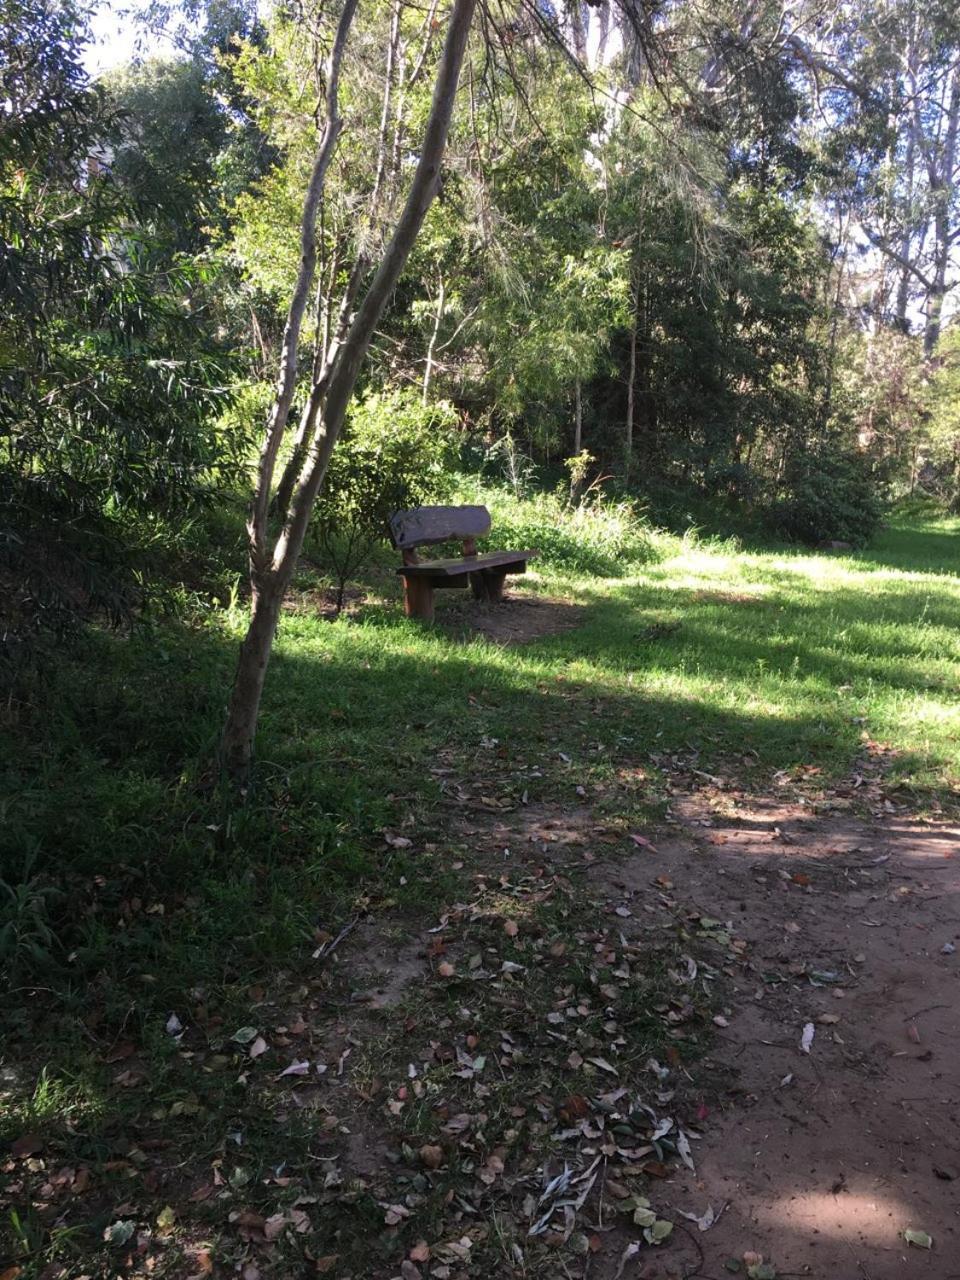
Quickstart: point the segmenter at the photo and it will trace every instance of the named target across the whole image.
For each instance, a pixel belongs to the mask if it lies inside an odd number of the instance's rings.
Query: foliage
[[[111,138],[114,124],[101,95],[90,88],[78,62],[84,39],[81,11],[37,2],[18,36],[16,57],[29,66],[24,50],[35,49],[44,77],[34,80],[25,70],[2,139],[0,166],[0,299],[6,316],[0,346],[0,572],[4,580],[4,658],[12,659],[41,634],[64,635],[83,616],[100,615],[119,622],[143,599],[147,585],[139,571],[142,551],[155,543],[163,522],[178,519],[210,493],[210,476],[230,477],[239,466],[245,442],[215,429],[215,415],[228,393],[235,361],[225,340],[229,331],[213,332],[210,264],[202,258],[183,258],[136,227],[124,193],[96,157]],[[77,169],[89,159],[89,173],[81,179]],[[46,145],[34,150],[39,131]]]
[[[789,537],[810,545],[836,540],[860,547],[873,537],[884,515],[884,486],[868,454],[837,434],[813,441],[807,440],[789,459],[771,515],[774,526]]]
[[[925,483],[944,498],[952,511],[960,514],[960,323],[954,321],[942,335],[937,351],[937,361],[931,377],[930,396],[930,415],[927,434],[929,445]]]
[[[644,519],[636,501],[628,499],[609,499],[596,489],[578,503],[571,503],[563,492],[533,492],[524,497],[506,486],[485,484],[465,475],[458,480],[457,501],[483,504],[489,508],[498,545],[539,550],[539,563],[556,570],[605,576],[620,576],[636,570],[637,566],[657,560],[660,553],[660,538]]]
[[[425,406],[412,390],[381,393],[369,392],[352,405],[344,440],[332,458],[323,495],[316,508],[311,529],[325,563],[333,570],[336,583],[336,609],[341,611],[346,584],[367,561],[374,546],[388,537],[388,520],[393,512],[442,499],[449,490],[455,414],[450,406],[441,402]]]

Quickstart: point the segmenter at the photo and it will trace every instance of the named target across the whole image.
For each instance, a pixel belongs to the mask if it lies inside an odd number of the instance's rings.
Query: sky
[[[110,5],[109,0],[103,0],[94,15],[92,25],[94,40],[85,52],[84,63],[89,73],[94,76],[130,60],[135,52],[136,33],[133,23],[119,12],[119,6]]]

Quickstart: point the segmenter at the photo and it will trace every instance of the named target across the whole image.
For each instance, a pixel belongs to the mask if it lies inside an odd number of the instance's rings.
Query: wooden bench
[[[404,578],[406,615],[432,621],[434,614],[433,594],[435,589],[472,587],[475,598],[492,603],[502,600],[505,575],[525,572],[527,562],[538,554],[536,550],[505,551],[477,554],[476,540],[489,535],[492,517],[484,506],[465,506],[453,507],[431,506],[397,512],[390,518],[390,532],[393,545],[402,552],[403,566],[396,571]],[[415,549],[448,541],[462,541],[462,558],[420,561]]]

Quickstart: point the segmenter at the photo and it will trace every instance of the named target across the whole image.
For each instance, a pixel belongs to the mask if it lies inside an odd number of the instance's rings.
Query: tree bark
[[[627,408],[625,428],[625,448],[626,468],[628,473],[632,459],[635,416],[635,388],[637,355],[639,289],[639,283],[635,288],[632,298],[632,320],[630,332],[629,362],[627,388]]]
[[[455,0],[450,19],[416,171],[402,212],[378,268],[343,341],[333,357],[321,395],[315,383],[307,407],[308,425],[305,437],[311,440],[268,568],[253,576],[254,594],[250,626],[243,644],[221,744],[223,768],[236,779],[249,772],[265,676],[283,598],[301,551],[312,511],[333,449],[340,434],[349,401],[376,327],[406,262],[437,189],[455,97],[476,0]]]
[[[315,273],[317,253],[316,240],[316,225],[326,174],[342,128],[342,119],[339,112],[339,76],[347,37],[357,6],[357,0],[345,0],[329,61],[326,101],[327,118],[315,159],[302,210],[300,233],[300,265],[285,324],[275,395],[261,449],[255,490],[248,525],[251,573],[256,574],[264,570],[267,553],[267,527],[274,468],[286,427],[296,383],[300,332]]]
[[[445,294],[446,284],[442,275],[440,280],[436,313],[427,351],[422,390],[422,400],[423,406],[427,404],[437,342],[445,308]]]
[[[575,457],[580,454],[582,450],[582,389],[579,377],[575,383],[575,424],[573,453]]]

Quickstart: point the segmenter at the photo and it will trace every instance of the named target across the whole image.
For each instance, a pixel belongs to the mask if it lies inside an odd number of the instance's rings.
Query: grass
[[[393,573],[373,574],[366,604],[337,623],[318,618],[308,590],[284,619],[267,685],[254,796],[239,810],[220,796],[208,768],[243,622],[242,608],[213,608],[121,638],[102,634],[52,672],[47,686],[7,709],[0,788],[6,1032],[0,1065],[0,1143],[36,1134],[43,1146],[4,1167],[6,1252],[24,1276],[135,1273],[152,1257],[151,1274],[188,1275],[209,1242],[217,1265],[247,1265],[261,1228],[226,1225],[229,1213],[294,1211],[298,1194],[315,1196],[310,1234],[285,1228],[269,1274],[295,1274],[306,1257],[345,1256],[345,1240],[382,1236],[383,1211],[373,1187],[317,1183],[341,1130],[380,1117],[391,1175],[425,1206],[397,1228],[412,1242],[449,1194],[473,1195],[476,1173],[445,1137],[435,1100],[469,1111],[477,1081],[457,1077],[445,1049],[421,1078],[426,1102],[384,1111],[409,1066],[405,1024],[437,1025],[439,1043],[463,1050],[462,1008],[479,1043],[503,1029],[519,1041],[530,1022],[609,982],[623,954],[598,967],[589,943],[594,875],[585,863],[554,870],[552,896],[541,902],[537,885],[493,876],[490,825],[497,814],[587,806],[613,842],[666,814],[676,762],[765,790],[784,776],[805,780],[812,803],[891,804],[936,815],[960,810],[960,521],[912,516],[895,520],[867,551],[841,556],[647,534],[643,554],[615,559],[619,526],[601,547],[605,577],[573,571],[566,534],[521,589],[569,602],[576,627],[504,649],[468,632],[460,592],[441,595],[438,627],[428,631],[401,617]],[[231,1035],[239,1027],[335,1020],[337,1001],[354,999],[349,975],[309,958],[345,921],[369,912],[401,936],[460,903],[479,913],[445,937],[457,977],[406,990],[380,1030],[367,1029],[353,1048],[354,1116],[290,1111],[275,1081]],[[477,1160],[505,1146],[507,1164],[539,1159],[550,1137],[527,1104],[557,1086],[574,1096],[597,1086],[595,1068],[562,1069],[539,1049],[506,1080],[484,1085],[490,1132],[477,1147]],[[621,1050],[631,1073],[673,1044],[676,1027],[653,1015],[674,948],[691,945],[682,922],[669,922],[663,959],[642,972],[649,999],[610,995],[636,1054]],[[473,1246],[492,1275],[519,1240],[514,1210],[502,1201],[498,1230]],[[491,955],[525,966],[523,983],[509,974],[481,990],[462,967]],[[406,1153],[434,1140],[447,1143],[442,1170],[428,1174]],[[582,1019],[583,1043],[601,1044],[608,1014],[594,1001]],[[89,1169],[92,1189],[40,1191],[52,1176]],[[126,1220],[151,1235],[142,1249],[103,1235]],[[521,934],[507,946],[501,932],[506,910],[523,908]],[[486,813],[472,838],[454,820],[465,811]],[[164,1029],[175,1012],[190,1029],[180,1041]],[[549,958],[559,936],[574,939],[568,959]],[[356,1276],[389,1265],[375,1248]],[[535,542],[537,513],[513,513]],[[156,1220],[171,1205],[176,1223]]]

